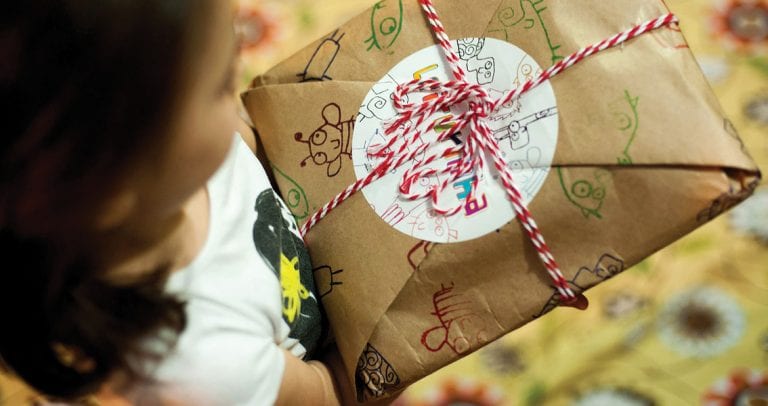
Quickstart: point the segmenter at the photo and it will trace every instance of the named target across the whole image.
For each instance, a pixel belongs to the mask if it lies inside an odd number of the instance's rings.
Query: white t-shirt
[[[186,405],[270,405],[275,401],[284,371],[284,359],[279,346],[299,357],[307,357],[318,345],[321,334],[321,315],[315,292],[310,262],[292,215],[272,189],[262,166],[240,136],[236,134],[233,146],[224,163],[207,184],[210,198],[210,216],[208,236],[199,254],[189,266],[171,275],[166,289],[186,302],[187,324],[171,353],[160,362],[153,374],[159,383],[153,386],[154,395]]]

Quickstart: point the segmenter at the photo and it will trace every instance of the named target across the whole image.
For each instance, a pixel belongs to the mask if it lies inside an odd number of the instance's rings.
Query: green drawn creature
[[[299,222],[304,219],[309,215],[309,203],[304,190],[298,183],[278,168],[272,165],[275,175],[278,175],[286,181],[289,187],[288,188],[283,195],[284,201],[288,207],[297,222]]]
[[[605,180],[609,174],[607,171],[600,169],[595,170],[593,179],[579,179],[573,182],[569,185],[566,185],[562,171],[558,166],[557,170],[561,186],[566,196],[571,203],[580,209],[585,218],[592,216],[602,220],[602,215],[600,212],[606,196]]]
[[[382,0],[374,5],[371,12],[371,36],[363,42],[369,45],[366,51],[370,51],[374,47],[379,50],[385,50],[390,48],[397,39],[402,29],[403,23],[403,9],[402,0],[397,0],[397,8],[390,7],[386,0]]]
[[[550,33],[547,27],[546,23],[542,17],[542,13],[547,9],[544,0],[519,0],[519,7],[506,7],[499,9],[496,15],[496,20],[500,23],[500,27],[488,31],[489,34],[495,32],[502,32],[506,41],[510,40],[510,29],[521,27],[526,30],[531,30],[537,26],[540,27],[551,52],[551,61],[553,64],[565,58],[557,53],[561,46],[553,43]]]
[[[634,163],[630,154],[630,149],[634,141],[638,131],[639,125],[639,116],[638,111],[639,97],[631,95],[628,90],[625,90],[623,98],[612,103],[608,106],[612,109],[611,113],[616,121],[618,129],[624,134],[628,136],[628,141],[621,155],[617,159],[619,165],[630,165]]]

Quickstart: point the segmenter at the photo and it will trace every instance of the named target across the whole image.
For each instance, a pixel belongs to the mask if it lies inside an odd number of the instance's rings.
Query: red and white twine
[[[670,14],[651,20],[573,53],[529,81],[494,100],[483,87],[466,81],[464,71],[459,65],[459,59],[448,37],[431,0],[419,0],[427,18],[450,66],[454,79],[445,83],[432,79],[411,81],[396,88],[393,97],[395,110],[399,113],[392,122],[386,124],[385,133],[390,137],[386,143],[368,151],[368,155],[380,158],[381,162],[366,176],[348,187],[310,217],[300,230],[303,235],[332,210],[358,191],[418,156],[424,155],[431,146],[439,145],[451,135],[459,132],[468,126],[470,130],[463,143],[423,157],[420,162],[404,172],[399,187],[400,197],[409,200],[429,199],[435,212],[447,216],[455,215],[462,207],[442,208],[439,203],[441,192],[458,179],[473,173],[481,173],[485,166],[486,155],[490,155],[517,216],[538,254],[563,302],[571,302],[577,298],[563,275],[513,180],[513,176],[486,121],[500,106],[520,97],[532,89],[592,55],[614,47],[648,32],[678,22],[677,16]],[[437,174],[446,175],[440,185],[419,193],[411,193],[411,186],[423,177]],[[427,91],[438,94],[437,98],[418,104],[403,104],[404,96],[412,93]],[[441,133],[433,143],[424,143],[417,148],[410,149],[424,134],[452,122],[450,129]],[[465,111],[456,117],[428,121],[439,111],[443,111],[455,105],[461,105]],[[436,169],[429,164],[453,155],[460,155],[458,163]],[[399,142],[397,149],[392,147]]]

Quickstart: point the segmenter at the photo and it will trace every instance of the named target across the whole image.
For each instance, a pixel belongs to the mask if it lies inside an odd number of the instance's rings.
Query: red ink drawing
[[[446,346],[457,354],[463,354],[487,340],[484,322],[474,310],[474,303],[461,293],[454,292],[455,285],[452,281],[448,286],[441,284],[441,288],[433,296],[434,311],[430,313],[438,319],[440,324],[423,332],[421,339],[422,345],[431,352],[437,352]]]
[[[385,211],[381,216],[384,221],[390,226],[394,226],[405,220],[406,214],[402,207],[396,202],[391,205]]]
[[[689,48],[682,34],[680,27],[676,24],[672,24],[667,26],[666,26],[661,29],[651,32],[651,35],[663,48],[680,50]]]
[[[427,230],[442,242],[446,242],[457,241],[459,237],[459,230],[451,227],[447,220],[447,218],[435,212],[432,208],[427,205],[422,205],[419,213],[414,209],[408,219],[408,225],[411,226],[411,235],[421,234]]]
[[[409,263],[414,271],[418,269],[418,264],[425,258],[429,251],[435,244],[435,243],[427,241],[420,241],[409,250],[407,257]]]
[[[308,145],[309,155],[300,163],[303,168],[308,160],[319,166],[327,165],[327,177],[335,177],[341,169],[342,157],[346,156],[351,159],[351,147],[350,142],[354,129],[355,117],[353,116],[347,120],[341,121],[341,110],[338,104],[330,103],[323,108],[322,115],[324,123],[311,133],[306,135],[301,132],[295,133],[295,140]]]

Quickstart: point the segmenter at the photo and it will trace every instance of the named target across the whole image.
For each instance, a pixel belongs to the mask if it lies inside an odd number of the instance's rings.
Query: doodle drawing
[[[537,185],[541,183],[548,173],[546,169],[538,167],[542,159],[542,153],[540,148],[536,147],[527,148],[525,159],[521,159],[510,161],[507,165],[512,171],[516,184],[523,185],[521,191],[531,196],[535,193]],[[499,177],[495,174],[494,179]]]
[[[392,366],[377,349],[368,343],[359,358],[356,369],[355,377],[358,401],[362,402],[382,397],[387,390],[391,388],[396,388],[400,383],[400,379],[397,373]]]
[[[518,120],[513,120],[505,127],[493,131],[493,134],[497,141],[509,140],[509,143],[512,150],[517,150],[526,147],[530,142],[530,138],[528,126],[538,121],[551,116],[557,115],[558,111],[557,107],[552,107],[547,109],[540,111]]]
[[[338,29],[320,43],[309,60],[303,72],[298,74],[301,82],[333,80],[328,75],[329,70],[333,64],[340,50],[340,42],[345,33],[338,34]]]
[[[431,314],[435,316],[439,324],[423,332],[421,339],[422,344],[429,352],[437,352],[446,346],[457,354],[465,353],[477,345],[487,341],[484,321],[480,318],[474,310],[474,303],[462,294],[454,291],[456,285],[452,282],[447,285],[442,284],[440,289],[432,297],[433,310]]]
[[[306,162],[311,159],[313,163],[319,166],[327,165],[327,177],[335,177],[341,169],[343,155],[351,159],[351,148],[350,141],[354,130],[355,116],[343,121],[341,117],[341,110],[338,104],[330,103],[322,109],[323,123],[310,134],[305,135],[299,131],[295,135],[295,140],[308,145],[309,155],[301,163],[302,167],[306,166]]]
[[[466,62],[466,67],[469,72],[475,72],[477,83],[481,85],[492,83],[494,79],[496,62],[494,57],[479,58],[479,56],[483,49],[485,42],[485,38],[466,38],[457,40],[458,55],[460,59]]]
[[[421,241],[410,249],[407,255],[408,262],[414,271],[418,270],[418,265],[427,255],[429,251],[435,244],[435,243],[427,241]]]
[[[373,96],[368,101],[364,101],[360,108],[358,116],[359,123],[367,119],[376,119],[380,121],[386,121],[397,115],[393,105],[394,91],[399,84],[391,75],[387,74],[385,79],[383,79],[372,86]],[[408,103],[408,96],[404,95],[401,102]]]
[[[603,254],[594,267],[584,266],[579,269],[574,277],[568,281],[571,288],[578,297],[586,288],[606,280],[622,272],[625,268],[625,264],[623,260],[610,254]],[[553,288],[553,294],[539,312],[532,318],[537,318],[552,310],[561,303],[561,298],[557,290]]]
[[[447,218],[437,213],[428,205],[420,205],[421,211],[415,214],[411,214],[408,218],[407,225],[411,226],[410,235],[416,235],[426,230],[430,232],[441,242],[446,242],[457,241],[459,237],[459,230],[450,225]]]
[[[319,298],[322,298],[333,292],[335,286],[343,285],[343,282],[338,280],[337,276],[344,272],[344,269],[334,270],[331,266],[325,265],[313,269],[314,278],[316,282]]]
[[[606,196],[605,180],[609,175],[608,171],[600,169],[595,170],[592,180],[584,179],[579,179],[571,183],[570,186],[566,185],[563,173],[561,168],[557,166],[557,170],[561,186],[568,200],[574,205],[580,209],[585,218],[592,216],[599,219],[602,219],[601,209]]]
[[[371,12],[370,22],[371,36],[363,42],[368,45],[367,51],[371,51],[374,47],[378,50],[388,50],[395,43],[401,32],[403,25],[403,7],[402,0],[397,0],[397,5],[392,7],[393,0],[382,0],[374,5]]]
[[[290,210],[296,221],[299,222],[304,219],[309,215],[309,202],[303,188],[294,180],[276,166],[272,165],[273,173],[274,173],[286,181],[288,186],[287,191],[284,191],[283,196],[284,201]]]
[[[639,115],[638,110],[639,100],[639,96],[632,96],[628,90],[624,90],[624,98],[610,103],[609,106],[611,113],[617,124],[617,129],[627,136],[628,140],[621,154],[617,159],[619,165],[630,165],[634,163],[630,154],[630,150],[638,131],[639,125]]]
[[[519,7],[509,7],[501,8],[496,15],[496,19],[500,24],[500,28],[489,29],[488,33],[501,32],[504,36],[505,41],[509,41],[510,37],[510,30],[519,27],[528,30],[534,29],[538,25],[542,32],[550,50],[551,54],[551,60],[553,64],[565,58],[557,52],[562,46],[554,44],[542,14],[546,9],[545,0],[519,0]]]

